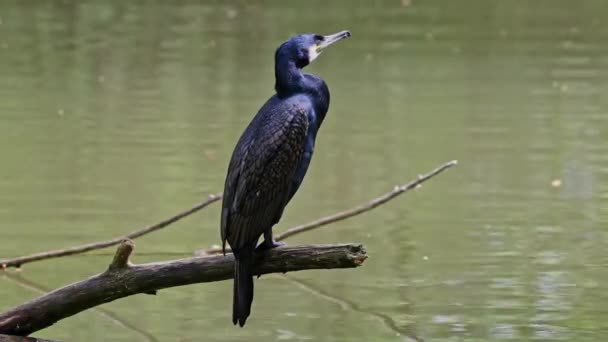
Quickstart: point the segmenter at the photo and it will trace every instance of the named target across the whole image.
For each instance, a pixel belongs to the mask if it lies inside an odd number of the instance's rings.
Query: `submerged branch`
[[[140,336],[142,340],[150,342],[158,342],[158,339],[152,334],[144,329],[139,327],[135,324],[131,323],[126,319],[117,314],[112,311],[101,306],[95,307],[90,309],[101,317],[108,320],[117,326],[128,330]],[[33,291],[39,295],[43,295],[53,290],[52,289],[26,278],[22,272],[4,272],[5,279],[11,281],[18,286],[29,291]],[[25,337],[13,336],[13,337],[22,339]],[[1,337],[0,342],[4,342]],[[24,339],[22,342],[26,342]]]
[[[133,265],[128,262],[130,254],[133,250],[133,242],[126,240],[119,246],[112,262],[106,271],[82,281],[68,285],[0,314],[0,334],[24,336],[52,325],[60,320],[101,304],[113,301],[117,299],[141,293],[154,293],[158,290],[170,287],[232,279],[234,270],[234,259],[232,254],[193,258],[137,265]],[[302,270],[317,269],[353,268],[361,265],[367,257],[365,249],[361,245],[349,244],[339,245],[309,245],[275,248],[258,257],[253,274],[283,273]]]

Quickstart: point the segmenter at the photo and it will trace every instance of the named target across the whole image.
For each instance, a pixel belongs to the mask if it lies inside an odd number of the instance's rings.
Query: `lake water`
[[[274,92],[273,50],[292,34],[312,31],[325,34],[349,28],[354,36],[327,50],[308,70],[325,78],[332,93],[332,106],[318,137],[315,156],[306,179],[275,232],[362,203],[446,161],[458,158],[460,165],[429,181],[421,188],[365,215],[289,239],[289,244],[361,242],[371,256],[359,270],[310,271],[264,277],[256,281],[256,300],[245,330],[231,326],[231,281],[162,290],[158,296],[139,295],[114,302],[62,321],[34,336],[69,341],[307,341],[407,341],[416,338],[428,341],[603,341],[608,339],[608,229],[608,28],[608,2],[601,0],[326,1],[163,2],[29,1],[7,0],[0,3],[0,259],[117,236],[172,215],[222,189],[227,164],[235,142],[257,109]],[[113,248],[84,255],[26,265],[20,274],[12,270],[0,278],[0,309],[6,309],[55,288],[102,271],[111,259]],[[215,205],[169,228],[137,240],[134,263],[188,257],[195,250],[219,243],[219,205]]]

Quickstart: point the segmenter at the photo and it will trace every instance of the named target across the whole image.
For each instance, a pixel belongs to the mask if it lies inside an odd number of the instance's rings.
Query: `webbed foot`
[[[268,250],[286,245],[286,243],[273,240],[269,240],[271,241],[265,239],[256,249],[255,252],[258,253],[262,253]]]
[[[258,256],[262,256],[263,259],[263,254],[267,251],[271,249],[286,245],[286,243],[282,242],[275,241],[272,237],[272,233],[267,233],[263,235],[265,236],[264,240],[261,244],[256,247],[255,252]],[[258,274],[256,278],[260,278],[262,274]]]

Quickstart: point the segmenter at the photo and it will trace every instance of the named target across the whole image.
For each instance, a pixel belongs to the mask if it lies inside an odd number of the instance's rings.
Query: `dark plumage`
[[[351,35],[347,30],[328,36],[306,34],[294,36],[279,47],[275,55],[275,94],[263,105],[239,139],[232,156],[226,177],[221,218],[221,236],[224,249],[227,240],[234,253],[235,261],[233,311],[233,323],[243,326],[249,314],[253,297],[253,258],[260,235],[264,235],[264,241],[257,250],[279,246],[272,238],[272,226],[280,220],[285,207],[298,189],[305,175],[313,153],[316,135],[329,107],[330,94],[325,82],[317,76],[303,73],[301,69],[314,60],[324,48]]]

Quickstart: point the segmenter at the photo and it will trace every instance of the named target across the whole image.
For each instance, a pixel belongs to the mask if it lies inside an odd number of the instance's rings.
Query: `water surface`
[[[608,84],[608,3],[600,0],[577,1],[408,1],[206,2],[200,3],[60,1],[6,1],[0,3],[0,257],[10,257],[113,237],[169,216],[222,189],[227,163],[238,136],[265,99],[273,93],[273,49],[291,34],[303,32],[329,33],[349,28],[354,36],[329,50],[307,70],[322,76],[330,86],[333,102],[318,139],[315,157],[305,182],[285,213],[276,231],[364,202],[452,158],[461,164],[411,193],[365,215],[290,239],[289,244],[361,242],[372,257],[358,270],[314,271],[264,277],[256,282],[256,300],[246,329],[235,329],[230,322],[232,284],[224,282],[163,290],[156,296],[134,296],[82,313],[35,334],[39,337],[70,341],[134,340],[157,341],[242,340],[403,341],[413,337],[431,341],[569,340],[598,341],[608,340],[607,243],[608,120],[606,115]],[[105,269],[112,250],[28,265],[18,277],[0,277],[0,308],[9,308],[48,290],[86,277]],[[137,240],[136,262],[188,257],[193,250],[219,243],[219,205],[215,205],[173,227]]]

